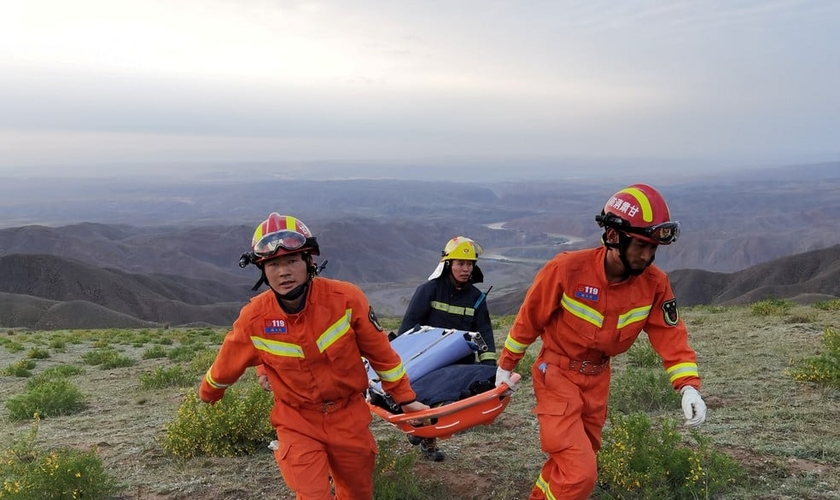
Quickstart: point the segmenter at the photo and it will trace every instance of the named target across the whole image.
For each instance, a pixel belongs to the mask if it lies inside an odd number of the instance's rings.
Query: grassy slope
[[[817,354],[825,325],[840,326],[840,311],[823,311],[800,305],[783,316],[755,316],[748,307],[726,308],[699,308],[683,311],[700,364],[709,416],[701,431],[712,438],[717,448],[734,456],[752,472],[752,483],[737,486],[729,499],[840,499],[840,391],[795,382],[784,373],[792,361]],[[149,346],[136,347],[127,342],[115,346],[140,362],[133,367],[105,370],[86,365],[85,374],[72,378],[88,397],[89,407],[79,415],[42,420],[39,441],[45,446],[97,446],[109,471],[129,486],[122,498],[140,500],[293,498],[284,487],[269,450],[256,456],[228,459],[200,458],[182,463],[164,456],[156,442],[165,424],[174,418],[183,391],[178,389],[140,390],[138,375],[173,362],[166,360],[140,360],[141,353]],[[493,425],[474,429],[441,443],[449,458],[443,463],[417,462],[414,467],[417,475],[444,486],[430,488],[429,499],[525,499],[544,458],[538,447],[536,422],[531,412],[534,394],[526,381],[505,412]],[[14,353],[0,347],[0,370],[25,357],[27,350],[36,344],[45,348],[54,336],[79,337],[79,332],[41,332],[1,331],[0,339],[9,338],[25,346],[25,350]],[[93,348],[92,337],[114,338],[114,331],[89,332],[81,344],[67,344],[63,351],[50,349],[51,358],[38,361],[34,372],[62,363],[81,364],[81,354]],[[415,453],[402,434],[377,419],[372,426],[381,443],[391,438],[400,451]],[[0,417],[7,415],[5,400],[22,390],[26,379],[0,376]],[[0,443],[26,432],[28,425],[0,420]],[[509,326],[509,318],[502,318],[496,333],[500,343]],[[614,365],[616,370],[622,370],[625,360],[619,356]],[[676,407],[670,415],[677,419],[680,410]]]

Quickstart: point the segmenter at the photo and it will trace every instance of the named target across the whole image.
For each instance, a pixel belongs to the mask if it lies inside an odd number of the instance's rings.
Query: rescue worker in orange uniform
[[[294,217],[273,213],[257,227],[252,240],[252,251],[244,256],[245,264],[256,263],[270,289],[258,295],[243,307],[200,386],[199,395],[204,402],[213,403],[251,366],[262,365],[274,395],[274,404],[270,417],[280,443],[274,454],[283,478],[298,500],[371,500],[373,496],[373,474],[377,444],[369,429],[371,415],[363,394],[368,386],[367,372],[362,360],[363,355],[378,373],[385,388],[406,413],[428,409],[427,405],[417,402],[399,356],[392,348],[371,307],[360,289],[351,283],[317,277],[313,256],[319,255],[319,244],[307,227]]]
[[[478,257],[483,253],[482,247],[472,239],[462,236],[455,236],[449,240],[445,246],[439,263],[426,282],[417,287],[411,299],[401,322],[399,333],[404,333],[418,325],[426,325],[439,328],[448,328],[480,333],[488,349],[477,354],[472,354],[457,362],[464,364],[478,363],[492,366],[496,366],[496,352],[494,336],[485,294],[474,285],[483,282],[483,274],[477,264]],[[433,461],[444,461],[445,453],[438,448],[436,438],[419,438],[409,434],[408,439],[411,444],[420,446],[421,454],[425,459]]]
[[[686,327],[679,314],[668,276],[652,263],[658,246],[671,244],[678,239],[680,224],[672,220],[665,200],[652,186],[635,184],[614,193],[595,220],[605,230],[600,247],[557,254],[537,273],[506,339],[497,370],[496,384],[506,383],[511,387],[510,375],[528,347],[540,336],[543,345],[531,369],[542,450],[549,455],[529,496],[531,500],[586,500],[593,491],[597,477],[596,454],[601,445],[601,433],[606,419],[610,380],[610,358],[628,350],[643,329],[662,360],[673,387],[682,393],[682,406],[687,426],[692,427],[705,422],[706,407],[699,393],[700,383],[695,353],[689,345]]]

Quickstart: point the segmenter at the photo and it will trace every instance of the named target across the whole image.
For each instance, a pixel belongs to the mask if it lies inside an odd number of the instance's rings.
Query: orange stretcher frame
[[[379,406],[367,402],[371,411],[406,434],[413,435],[424,438],[449,438],[454,434],[479,425],[489,425],[506,408],[510,401],[512,394],[507,385],[503,384],[494,389],[442,406],[423,411],[406,414],[394,414]],[[519,374],[513,373],[511,379],[515,384],[521,378]],[[408,422],[424,421],[425,425],[415,426]]]

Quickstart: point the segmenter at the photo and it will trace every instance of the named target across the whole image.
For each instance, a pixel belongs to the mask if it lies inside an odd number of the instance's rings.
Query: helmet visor
[[[254,247],[254,254],[259,258],[266,258],[272,256],[280,249],[291,251],[299,250],[305,246],[307,239],[303,234],[293,231],[278,231],[266,235],[258,241]]]
[[[680,233],[680,223],[677,221],[670,221],[642,228],[635,228],[625,229],[629,232],[641,235],[659,244],[667,245],[677,241]]]

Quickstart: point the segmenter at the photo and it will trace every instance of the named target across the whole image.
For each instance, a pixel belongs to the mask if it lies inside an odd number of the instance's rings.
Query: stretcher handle
[[[424,421],[439,418],[474,406],[485,402],[490,399],[509,396],[510,389],[505,383],[492,390],[461,400],[442,406],[432,408],[418,412],[395,414],[388,413],[383,409],[380,415],[388,421],[392,423],[407,423],[409,421],[420,420]],[[512,373],[511,378],[512,382],[517,383],[522,376],[517,373]],[[413,425],[411,427],[423,427]],[[374,406],[374,411],[378,408]]]

